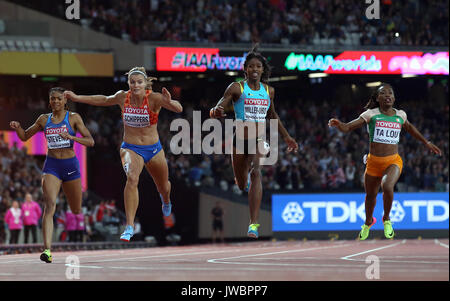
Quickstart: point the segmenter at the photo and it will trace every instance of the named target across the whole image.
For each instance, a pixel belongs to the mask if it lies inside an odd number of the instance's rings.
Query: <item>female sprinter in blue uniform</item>
[[[42,184],[44,204],[43,222],[42,227],[44,243],[44,252],[40,255],[41,260],[50,263],[52,262],[51,247],[53,231],[53,217],[56,207],[56,200],[61,187],[62,187],[72,212],[76,214],[81,213],[82,195],[81,178],[79,164],[78,160],[73,149],[74,141],[86,146],[93,147],[94,141],[89,131],[78,113],[68,111],[66,107],[67,101],[63,94],[65,89],[57,87],[49,90],[49,100],[52,113],[40,115],[34,124],[24,131],[19,122],[15,121],[10,121],[10,127],[15,130],[18,136],[22,141],[26,141],[33,136],[39,131],[43,130],[47,141],[48,153],[44,164]],[[81,137],[75,137],[77,131],[83,136]]]
[[[119,91],[111,96],[96,95],[90,96],[77,95],[70,91],[65,92],[66,97],[76,102],[84,103],[97,106],[106,106],[119,105],[122,111],[122,116],[124,127],[124,134],[120,152],[122,164],[127,177],[124,193],[124,201],[127,225],[120,239],[128,242],[134,234],[134,221],[139,202],[139,196],[138,189],[139,177],[144,166],[152,177],[161,196],[163,214],[168,217],[171,212],[171,205],[170,198],[171,184],[168,178],[168,168],[164,152],[160,142],[157,127],[158,115],[162,107],[175,112],[182,112],[182,106],[178,101],[172,100],[169,92],[164,87],[161,93],[153,92],[151,88],[151,82],[154,78],[148,77],[143,67],[135,67],[128,72],[128,79],[129,91]]]
[[[234,82],[228,86],[223,95],[215,107],[210,110],[210,118],[217,118],[226,117],[224,110],[232,101],[236,120],[243,121],[242,125],[250,123],[255,123],[256,133],[252,134],[239,126],[240,123],[236,123],[236,130],[233,142],[232,164],[235,176],[236,183],[241,190],[248,190],[250,221],[247,234],[249,237],[258,238],[258,222],[260,207],[262,196],[262,187],[260,165],[259,159],[264,155],[259,151],[261,147],[257,147],[259,143],[264,142],[261,137],[265,134],[266,127],[260,125],[265,122],[266,118],[277,120],[279,133],[286,143],[288,147],[288,152],[294,151],[297,152],[298,148],[298,144],[289,134],[282,124],[274,107],[274,88],[266,84],[270,75],[270,68],[265,57],[256,51],[256,46],[247,55],[244,64],[244,71],[246,79],[242,82]],[[244,149],[237,150],[239,145],[243,145]],[[248,146],[254,145],[257,148],[252,150]],[[252,143],[248,142],[253,139]]]

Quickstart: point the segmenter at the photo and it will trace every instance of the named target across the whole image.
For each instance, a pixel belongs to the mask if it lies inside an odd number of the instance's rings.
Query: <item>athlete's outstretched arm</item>
[[[18,136],[21,141],[26,141],[33,136],[39,131],[43,130],[46,122],[46,118],[48,118],[46,114],[41,114],[38,118],[35,123],[26,130],[23,129],[18,121],[11,121],[10,123],[10,127],[15,130]]]
[[[298,148],[298,143],[290,136],[288,132],[283,125],[276,111],[275,112],[274,97],[275,91],[273,87],[269,87],[269,94],[271,101],[267,116],[270,119],[277,119],[278,123],[278,130],[281,136],[284,140],[288,146],[287,153],[288,151],[288,153],[292,151],[297,152]]]
[[[121,90],[110,96],[98,95],[77,95],[71,91],[65,91],[64,94],[65,98],[76,102],[83,103],[96,106],[104,106],[121,105],[124,101],[126,94],[123,90]]]
[[[340,131],[346,133],[354,130],[361,127],[365,124],[365,120],[361,117],[358,118],[353,120],[347,123],[344,123],[339,120],[335,118],[330,119],[328,123],[329,128],[330,127],[335,127]]]
[[[439,147],[438,147],[432,143],[433,142],[427,140],[418,130],[418,129],[407,120],[406,121],[403,126],[404,129],[412,136],[416,139],[420,141],[432,152],[441,156],[442,152]]]
[[[65,139],[69,139],[79,143],[85,146],[92,147],[93,147],[95,142],[86,126],[85,125],[81,117],[78,113],[72,113],[70,114],[74,114],[73,117],[75,122],[74,123],[75,128],[79,131],[82,136],[83,137],[79,137],[73,136],[71,135],[66,132],[60,133],[60,136],[64,138]]]
[[[167,89],[163,87],[162,89],[162,93],[155,93],[158,97],[160,105],[166,109],[177,113],[181,113],[183,110],[183,108],[180,102],[171,98],[171,94],[170,93]]]
[[[236,82],[234,82],[229,85],[225,91],[223,96],[218,102],[215,107],[213,107],[210,111],[210,117],[213,118],[221,118],[226,116],[224,109],[229,105],[231,101],[236,100],[240,97],[241,93],[240,88],[240,84]]]

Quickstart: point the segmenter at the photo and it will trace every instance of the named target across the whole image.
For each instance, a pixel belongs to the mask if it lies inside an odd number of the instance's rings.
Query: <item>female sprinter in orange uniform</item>
[[[210,110],[210,118],[217,118],[225,117],[224,108],[233,102],[236,120],[244,121],[245,123],[264,124],[266,117],[278,120],[278,126],[279,132],[286,143],[288,147],[288,152],[294,151],[298,151],[298,144],[288,133],[282,124],[274,107],[274,88],[268,85],[267,82],[270,75],[270,68],[265,57],[256,51],[256,46],[247,55],[244,64],[245,81],[239,83],[235,82],[229,85],[225,91],[223,96],[219,101],[215,107]],[[249,237],[258,238],[258,222],[260,207],[262,196],[262,189],[260,159],[263,155],[258,147],[253,151],[246,147],[250,139],[255,140],[254,145],[263,142],[261,137],[265,134],[266,126],[255,125],[256,131],[256,136],[240,129],[237,122],[233,145],[232,162],[236,183],[242,191],[248,189],[250,219],[250,223],[247,234]],[[237,147],[239,139],[243,142],[244,149],[238,152]],[[264,133],[260,130],[263,129]]]
[[[171,205],[170,198],[171,184],[168,179],[168,168],[164,152],[161,145],[157,129],[158,115],[162,107],[174,112],[182,112],[182,105],[177,101],[172,99],[167,89],[163,88],[162,93],[152,92],[151,83],[155,78],[148,78],[144,67],[136,67],[127,72],[128,78],[129,91],[119,91],[111,96],[96,95],[90,96],[77,95],[70,91],[65,92],[66,97],[76,102],[99,106],[105,106],[120,105],[124,126],[124,134],[120,152],[122,164],[127,177],[124,193],[124,202],[126,214],[127,225],[120,239],[128,242],[134,234],[134,221],[139,202],[139,196],[138,189],[139,177],[144,166],[152,177],[161,196],[163,215],[168,216],[171,212]]]
[[[75,155],[73,148],[74,141],[86,146],[93,147],[94,141],[89,131],[78,113],[68,111],[66,107],[67,100],[64,96],[65,89],[57,87],[50,90],[49,95],[50,106],[52,110],[52,113],[40,115],[34,124],[24,131],[19,122],[15,121],[10,121],[10,127],[15,130],[18,136],[22,141],[26,141],[39,131],[43,130],[47,141],[48,151],[43,170],[42,184],[44,204],[43,224],[42,227],[44,242],[44,252],[40,255],[41,260],[51,264],[52,256],[50,251],[53,231],[53,217],[56,207],[56,201],[61,185],[67,198],[71,211],[77,214],[81,212],[82,196],[81,178],[79,167],[79,163]],[[75,137],[77,130],[83,137]]]
[[[398,110],[393,107],[395,100],[394,92],[392,88],[389,84],[381,84],[365,106],[366,111],[361,114],[360,117],[347,123],[344,123],[334,118],[330,119],[328,123],[329,127],[335,127],[340,131],[345,133],[361,127],[366,123],[369,132],[370,144],[369,156],[367,156],[364,183],[366,194],[365,202],[366,220],[358,237],[359,240],[364,240],[368,238],[370,227],[374,225],[377,219],[372,215],[376,204],[376,197],[381,186],[383,193],[384,214],[383,219],[385,237],[391,240],[394,236],[394,232],[389,216],[393,201],[394,187],[401,174],[403,163],[401,158],[398,153],[398,145],[400,137],[400,132],[403,127],[410,135],[420,141],[431,151],[436,154],[442,155],[441,150],[431,142],[426,140],[420,132],[408,121],[406,113],[402,110]]]

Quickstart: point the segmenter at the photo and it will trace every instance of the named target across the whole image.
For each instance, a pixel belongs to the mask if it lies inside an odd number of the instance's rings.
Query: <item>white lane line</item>
[[[213,253],[228,253],[231,251],[229,250],[224,250],[220,251],[216,250],[217,251],[198,252],[186,253],[166,254],[156,255],[137,257],[121,258],[98,260],[92,261],[95,263],[105,262],[118,261],[129,261],[136,260],[153,258],[164,257],[185,256],[196,255],[200,255]],[[238,250],[234,250],[237,251],[241,251],[239,248]]]
[[[449,245],[447,245],[441,242],[437,239],[435,239],[434,242],[439,245],[448,249],[449,249]]]
[[[364,254],[369,253],[380,250],[396,246],[402,244],[406,243],[406,239],[405,239],[400,242],[399,242],[385,246],[368,250],[358,253],[342,257],[339,259],[345,260],[349,260],[360,261],[362,260],[351,259],[349,258]],[[362,261],[364,261],[363,259]]]
[[[334,246],[318,247],[305,249],[295,250],[291,250],[275,252],[262,253],[246,255],[236,256],[232,257],[220,258],[210,259],[206,261],[209,263],[214,263],[237,264],[242,264],[265,265],[284,265],[289,266],[294,264],[269,263],[255,263],[245,262],[227,261],[225,260],[244,258],[269,255],[280,254],[293,253],[309,251],[317,250],[321,250],[334,248],[338,248],[346,246],[348,246],[351,244],[343,244],[341,245]]]

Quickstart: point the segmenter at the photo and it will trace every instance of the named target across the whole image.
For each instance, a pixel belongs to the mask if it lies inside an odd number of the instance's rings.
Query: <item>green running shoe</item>
[[[393,239],[395,234],[393,228],[392,229],[392,224],[390,220],[387,220],[383,222],[384,228],[384,233],[386,238],[389,239]]]
[[[362,230],[360,232],[358,236],[358,240],[366,240],[368,238],[370,229],[376,222],[376,218],[374,217],[373,216],[371,225],[368,225],[364,224],[361,226]]]
[[[258,233],[258,226],[259,228],[260,224],[250,224],[248,230],[248,237],[257,238],[258,238],[259,234]]]
[[[40,255],[40,259],[45,262],[48,263],[52,263],[52,256],[50,250],[51,249],[45,249],[43,253]]]

